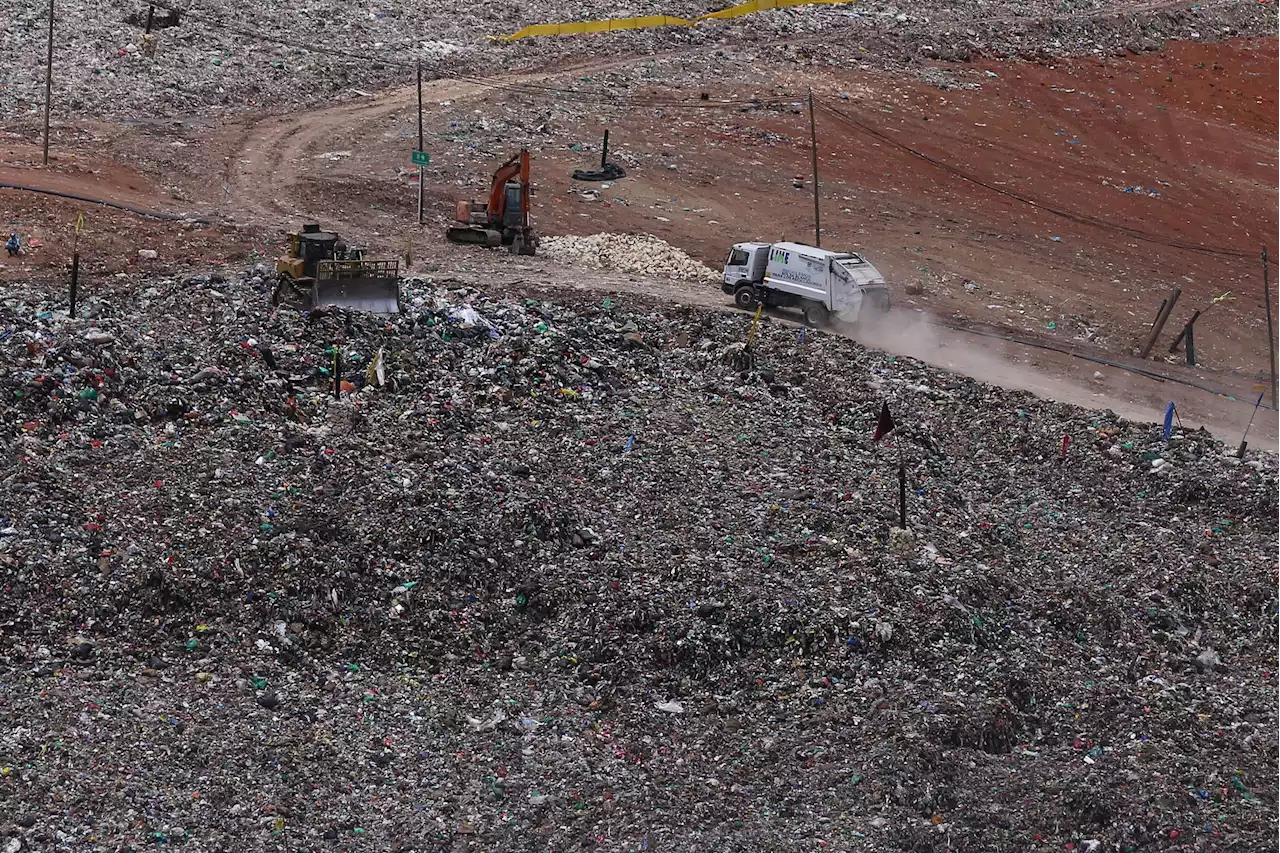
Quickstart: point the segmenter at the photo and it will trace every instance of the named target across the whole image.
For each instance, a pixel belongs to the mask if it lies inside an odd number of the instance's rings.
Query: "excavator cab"
[[[502,217],[504,228],[515,229],[521,228],[527,224],[527,213],[522,204],[522,188],[520,182],[510,181],[504,186],[505,198]]]
[[[530,180],[530,157],[527,149],[523,149],[494,171],[487,203],[464,201],[457,202],[454,225],[447,230],[446,237],[450,242],[491,247],[507,246],[513,254],[534,255],[539,239],[529,223],[531,187]]]

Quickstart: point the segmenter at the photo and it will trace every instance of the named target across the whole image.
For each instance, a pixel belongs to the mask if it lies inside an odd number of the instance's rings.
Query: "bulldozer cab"
[[[319,261],[332,260],[342,244],[337,234],[321,231],[318,225],[309,224],[303,226],[301,231],[288,234],[288,250],[286,255],[277,260],[276,269],[277,273],[287,276],[296,281],[303,279],[316,279]]]
[[[333,260],[337,249],[341,245],[338,235],[331,232],[315,231],[317,232],[304,232],[299,235],[299,246],[298,257],[302,260],[304,276],[310,278],[316,278],[319,262]]]

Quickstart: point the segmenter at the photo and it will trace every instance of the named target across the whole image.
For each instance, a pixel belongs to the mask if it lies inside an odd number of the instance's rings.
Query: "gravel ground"
[[[585,57],[644,56],[660,51],[687,50],[686,60],[661,82],[668,87],[692,85],[724,75],[724,54],[765,50],[765,62],[788,69],[866,64],[931,73],[925,62],[997,55],[1037,57],[1158,49],[1166,38],[1215,39],[1235,34],[1275,34],[1274,16],[1267,5],[1239,0],[1149,10],[1147,3],[1074,2],[1070,3],[965,1],[946,5],[874,2],[775,11],[699,27],[494,43],[487,36],[513,32],[526,24],[656,13],[692,16],[721,7],[706,0],[682,0],[670,6],[627,9],[592,0],[572,6],[503,2],[385,3],[357,7],[334,0],[313,0],[304,7],[271,1],[247,7],[221,0],[198,3],[176,26],[156,30],[155,52],[149,56],[142,37],[147,8],[94,0],[69,0],[56,6],[63,23],[55,58],[56,123],[93,116],[124,120],[179,116],[209,118],[263,107],[311,105],[352,98],[383,85],[411,83],[413,61],[423,59],[430,74],[488,75],[500,70],[537,69]],[[15,123],[38,125],[43,101],[47,6],[0,2],[0,49],[8,61],[0,65],[0,109]],[[618,89],[599,92],[617,97]]]
[[[543,238],[540,248],[545,256],[570,265],[600,270],[608,270],[640,274],[647,277],[677,281],[702,282],[719,281],[720,274],[659,238],[646,234],[622,234],[600,233],[587,236],[563,236]]]
[[[1257,453],[1242,463],[1205,433],[1174,432],[975,383],[824,334],[763,324],[751,373],[726,368],[721,354],[744,337],[750,317],[567,293],[555,302],[489,297],[443,280],[410,284],[411,313],[395,319],[269,311],[263,275],[121,282],[70,321],[36,285],[11,289],[0,309],[5,468],[0,519],[0,815],[0,850],[125,850],[186,841],[190,849],[495,850],[1261,850],[1276,837],[1276,457]],[[912,534],[895,533],[898,452],[906,461]],[[882,401],[900,426],[877,445],[870,438]],[[332,400],[329,346],[338,346],[345,392]]]

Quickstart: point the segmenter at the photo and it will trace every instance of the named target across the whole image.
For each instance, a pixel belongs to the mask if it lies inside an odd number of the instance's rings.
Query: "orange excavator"
[[[458,201],[455,224],[447,230],[446,237],[450,242],[491,247],[507,246],[513,254],[534,255],[538,244],[538,237],[529,224],[530,194],[530,156],[527,149],[521,149],[494,172],[488,202]]]

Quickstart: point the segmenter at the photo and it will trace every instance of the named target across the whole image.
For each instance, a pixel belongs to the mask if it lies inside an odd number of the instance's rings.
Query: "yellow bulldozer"
[[[336,233],[323,231],[318,224],[305,224],[300,232],[288,234],[288,253],[276,260],[277,281],[272,296],[272,305],[289,305],[306,311],[325,306],[334,306],[380,314],[400,313],[400,281],[398,261],[365,260],[363,249],[348,247]]]

